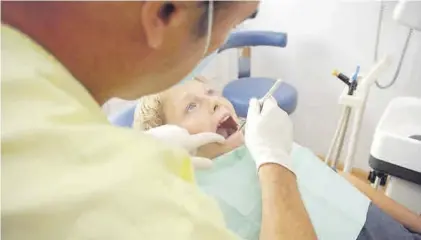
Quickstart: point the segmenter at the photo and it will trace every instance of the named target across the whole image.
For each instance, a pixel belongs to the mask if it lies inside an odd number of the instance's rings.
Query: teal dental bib
[[[353,240],[357,238],[365,222],[370,200],[339,175],[321,161],[310,150],[294,144],[292,154],[294,171],[297,177],[297,181],[300,193],[318,237],[323,240]],[[224,216],[228,228],[242,238],[251,240],[258,239],[260,231],[261,215],[261,193],[259,181],[256,173],[255,164],[253,160],[245,147],[241,147],[215,159],[213,168],[209,170],[200,170],[196,172],[196,181],[201,189],[217,201]]]

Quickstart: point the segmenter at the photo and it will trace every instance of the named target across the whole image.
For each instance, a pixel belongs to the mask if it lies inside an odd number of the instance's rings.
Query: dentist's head
[[[185,77],[205,55],[212,52],[221,45],[232,28],[254,13],[259,2],[215,1],[170,1],[160,2],[156,1],[104,2],[2,2],[2,22],[9,24],[31,37],[55,56],[91,93],[100,104],[115,96],[127,99],[134,99],[143,95],[164,90]]]

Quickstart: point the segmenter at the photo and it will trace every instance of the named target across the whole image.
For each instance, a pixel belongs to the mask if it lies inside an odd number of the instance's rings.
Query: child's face
[[[168,90],[164,93],[162,98],[163,102],[163,109],[165,117],[165,123],[177,125],[186,129],[192,134],[204,132],[216,132],[226,138],[226,144],[218,144],[216,143],[207,145],[199,149],[199,155],[204,157],[213,158],[235,149],[243,144],[243,136],[241,132],[237,131],[238,125],[238,118],[231,103],[208,85],[198,81],[193,80],[182,85],[178,85]]]

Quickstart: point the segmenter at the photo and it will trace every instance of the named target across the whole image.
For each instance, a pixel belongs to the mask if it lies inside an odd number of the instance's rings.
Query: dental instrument
[[[328,164],[332,156],[334,155],[332,167],[335,168],[343,147],[343,142],[348,126],[351,110],[354,110],[352,130],[349,139],[347,155],[345,159],[344,172],[349,172],[351,171],[356,149],[356,145],[361,127],[361,123],[370,88],[381,73],[390,65],[391,61],[390,57],[386,56],[372,68],[370,72],[364,77],[358,77],[359,73],[359,66],[353,75],[351,85],[346,87],[346,88],[341,95],[339,100],[339,104],[343,105],[342,113],[336,130],[327,154],[325,159],[325,163]]]
[[[367,76],[362,78],[359,84],[355,94],[351,96],[343,96],[342,103],[347,104],[344,102],[351,100],[348,104],[352,106],[355,110],[354,119],[351,134],[350,133],[347,155],[345,159],[344,172],[351,172],[353,163],[356,150],[356,145],[359,135],[361,127],[361,123],[365,109],[369,93],[370,88],[374,83],[377,78],[391,65],[391,57],[387,55],[371,69]],[[347,101],[346,98],[351,98]]]
[[[259,101],[260,106],[262,107],[264,102],[271,97],[272,97],[273,93],[277,90],[282,82],[281,78],[280,80],[279,78],[272,86],[264,96]],[[246,123],[246,119],[240,126],[238,129],[238,131],[242,131]]]
[[[350,81],[349,77],[344,74],[340,72],[339,73],[336,69],[332,71],[332,75],[335,76],[345,83],[346,85],[350,85],[349,79]]]
[[[348,125],[352,108],[349,106],[344,106],[342,112],[340,120],[332,142],[325,160],[328,165],[332,155],[334,156],[332,160],[333,162],[332,167],[336,170],[338,160],[344,144],[344,140],[346,132],[348,128]],[[353,75],[350,82],[348,77],[343,74],[333,74],[335,75],[346,84],[348,88],[347,95],[353,95],[358,83],[357,82],[358,75],[360,70],[360,66],[357,66],[356,70]]]

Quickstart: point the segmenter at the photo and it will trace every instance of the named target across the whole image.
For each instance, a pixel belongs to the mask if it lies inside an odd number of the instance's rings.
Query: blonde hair
[[[145,131],[165,124],[165,115],[163,109],[163,98],[165,92],[145,96],[139,99],[135,110],[133,123],[132,126],[134,129],[141,130]],[[193,79],[202,83],[206,83],[207,79],[202,76],[198,76]]]
[[[164,123],[164,116],[162,102],[161,98],[161,94],[152,94],[154,95],[143,96],[138,102],[135,111],[133,123],[132,125],[134,129],[141,130],[145,131],[146,130],[163,125]]]

